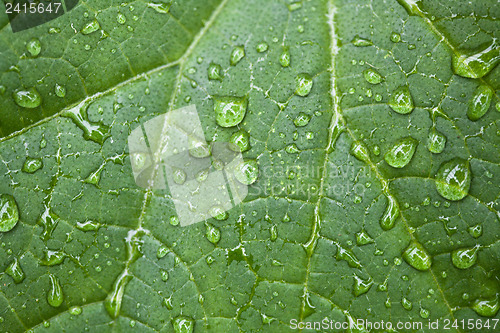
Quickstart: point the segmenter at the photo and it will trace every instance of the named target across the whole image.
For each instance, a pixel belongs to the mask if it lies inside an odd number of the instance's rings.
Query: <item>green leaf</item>
[[[499,8],[495,1],[203,0],[122,2],[122,1],[84,0],[68,13],[39,27],[13,34],[0,2],[0,194],[4,199],[0,225],[0,331],[292,332],[295,325],[322,321],[326,317],[335,322],[422,322],[423,328],[414,331],[437,332],[426,323],[450,320],[450,332],[477,332],[467,321],[500,319]],[[129,155],[128,137],[137,127],[167,112],[195,104],[207,142],[232,142],[234,150],[243,152],[239,178],[248,185],[248,195],[242,203],[225,212],[223,207],[212,208],[213,219],[182,227],[169,189],[144,189],[136,185],[131,161],[144,167],[151,163],[149,154]],[[228,102],[239,118],[218,124],[217,116],[229,111],[219,101],[244,100],[245,111]],[[387,163],[397,157],[402,138],[412,138],[411,153],[396,168]],[[244,134],[244,146],[234,149],[237,136]],[[364,331],[360,324],[349,331]]]

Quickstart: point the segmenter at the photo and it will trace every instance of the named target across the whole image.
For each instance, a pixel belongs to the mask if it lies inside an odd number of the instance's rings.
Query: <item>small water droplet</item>
[[[363,38],[358,35],[356,35],[351,42],[352,42],[354,46],[359,47],[364,47],[373,45],[372,41],[368,39]]]
[[[494,298],[488,299],[477,299],[473,304],[472,309],[479,315],[487,317],[494,317],[498,312],[500,308],[499,295],[497,294]]]
[[[69,313],[72,315],[80,315],[82,312],[82,308],[79,306],[74,306],[69,309]]]
[[[245,185],[251,185],[257,181],[259,175],[259,171],[258,164],[256,160],[247,160],[242,162],[236,166],[234,170],[234,174],[237,180],[241,183]]]
[[[6,194],[0,194],[0,232],[7,232],[11,230],[15,227],[19,220],[19,212],[17,204],[13,196]]]
[[[313,84],[313,80],[311,76],[307,73],[300,73],[295,77],[296,87],[295,94],[296,94],[303,97],[307,96],[310,92],[312,88]]]
[[[270,239],[271,241],[275,241],[276,240],[278,236],[278,232],[277,227],[278,226],[274,225],[270,228]]]
[[[184,184],[187,176],[184,170],[177,168],[176,167],[173,171],[173,179],[176,184],[180,185]]]
[[[42,46],[40,40],[36,38],[32,38],[27,44],[26,47],[31,56],[35,57],[39,55],[41,51]]]
[[[405,297],[403,297],[401,301],[401,303],[404,309],[408,311],[412,310],[413,307],[412,302]]]
[[[117,21],[119,24],[123,24],[122,25],[126,23],[126,19],[125,15],[124,15],[121,13],[120,12],[117,16]]]
[[[411,160],[416,150],[418,144],[417,140],[409,136],[408,137],[402,138],[395,142],[393,146],[388,150],[384,156],[385,161],[392,167],[397,168],[402,168],[406,166]]]
[[[458,201],[464,198],[469,192],[472,176],[469,167],[469,162],[460,158],[456,158],[443,163],[438,170],[435,179],[435,183],[438,193],[445,198],[452,201]]]
[[[27,173],[31,173],[31,174],[35,172],[43,167],[43,162],[41,158],[35,158],[27,157],[24,164],[23,163],[22,171]]]
[[[430,268],[432,264],[432,260],[430,256],[422,245],[416,241],[412,241],[403,253],[403,257],[408,264],[416,269],[421,271],[425,271]]]
[[[354,279],[353,292],[354,296],[359,296],[368,292],[373,284],[373,280],[370,278],[366,279],[362,279],[356,275],[354,275]]]
[[[244,152],[250,149],[250,137],[249,133],[245,130],[244,129],[240,129],[240,130],[236,132],[230,137],[229,144],[230,149],[236,152]]]
[[[240,62],[244,57],[245,55],[245,51],[243,46],[236,46],[232,51],[230,57],[230,63],[233,67],[234,66]]]
[[[256,51],[260,53],[266,52],[268,49],[268,44],[266,42],[263,42],[259,43],[256,47]]]
[[[300,151],[295,143],[288,145],[285,149],[286,152],[290,154],[295,154],[300,152]]]
[[[491,104],[491,102],[493,95],[493,90],[489,86],[485,85],[480,85],[475,91],[469,103],[468,108],[467,115],[470,120],[475,121],[479,119],[484,116],[489,109]]]
[[[446,143],[447,139],[445,135],[438,131],[434,129],[433,129],[429,132],[428,141],[427,139],[428,149],[429,151],[436,154],[440,153],[444,150]]]
[[[82,223],[80,222],[77,223],[76,228],[82,231],[98,231],[101,226],[101,224],[100,223],[89,220],[87,221]]]
[[[356,268],[360,268],[361,266],[360,262],[351,250],[343,248],[339,244],[335,244],[337,245],[337,249],[336,258],[337,261],[344,260],[348,263],[349,267]]]
[[[87,35],[92,33],[100,29],[100,25],[98,21],[95,19],[89,23],[83,27],[83,28],[81,31],[82,34]]]
[[[166,14],[168,13],[171,6],[171,3],[157,3],[151,2],[147,4],[148,7],[153,9],[157,12],[162,14]]]
[[[210,63],[207,70],[209,80],[215,80],[222,81],[224,74],[221,65],[214,63]]]
[[[390,37],[390,39],[393,43],[397,43],[401,41],[401,35],[399,33],[393,32],[392,33]]]
[[[358,246],[366,245],[374,242],[373,238],[363,229],[360,232],[356,233],[356,242]]]
[[[61,264],[64,260],[66,256],[64,252],[60,251],[46,250],[45,253],[44,257],[41,261],[41,264],[45,266],[53,266]]]
[[[476,224],[476,225],[469,227],[468,230],[469,234],[474,238],[478,238],[482,235],[483,229],[481,224]]]
[[[400,114],[407,114],[412,112],[414,108],[414,103],[409,89],[407,85],[401,86],[396,89],[392,93],[388,103],[391,108],[396,112]]]
[[[49,289],[47,293],[47,300],[49,304],[53,307],[59,307],[62,303],[64,299],[64,297],[63,292],[58,279],[53,274],[49,274],[49,283],[50,281]]]
[[[461,269],[465,269],[469,268],[476,263],[477,259],[477,252],[480,246],[476,246],[471,248],[458,249],[453,251],[451,256],[453,265],[458,268]]]
[[[224,127],[232,127],[238,125],[242,121],[246,114],[248,102],[246,97],[219,96],[214,96],[214,109],[216,116],[216,120],[218,125]]]
[[[309,122],[311,118],[311,116],[303,112],[300,112],[298,116],[295,118],[293,122],[294,122],[295,126],[299,127],[303,127],[307,125]]]
[[[291,60],[291,56],[290,52],[288,48],[284,48],[280,56],[279,61],[282,67],[289,67],[290,65]]]
[[[6,269],[5,272],[8,275],[13,279],[16,284],[21,283],[25,278],[25,274],[22,268],[18,259],[14,258],[13,260]]]
[[[221,237],[221,233],[219,229],[212,225],[213,224],[206,223],[206,237],[208,241],[209,241],[215,245],[219,242]]]
[[[161,278],[163,282],[164,280],[164,282],[168,281],[169,277],[169,275],[168,271],[164,270],[161,270]]]
[[[383,77],[376,71],[373,68],[369,68],[365,70],[364,69],[363,73],[365,80],[369,83],[374,85],[379,84],[383,81]]]
[[[39,107],[42,101],[42,98],[38,91],[34,88],[33,87],[25,90],[17,90],[13,93],[13,97],[16,104],[21,107],[28,108],[34,108]]]
[[[171,225],[176,226],[180,223],[178,222],[180,222],[178,217],[176,216],[171,216],[169,220]]]
[[[166,256],[169,252],[168,248],[165,246],[163,245],[159,247],[157,251],[157,258],[160,259]]]
[[[59,98],[64,98],[66,94],[66,89],[65,87],[60,85],[56,83],[55,88],[55,92],[56,96],[61,97]]]
[[[215,219],[220,221],[227,220],[229,216],[229,214],[225,211],[223,207],[219,206],[215,206],[211,208],[209,212],[211,216]]]
[[[364,162],[368,162],[370,161],[369,157],[369,153],[368,150],[364,144],[360,142],[353,142],[350,149],[350,154],[357,158],[359,160]]]

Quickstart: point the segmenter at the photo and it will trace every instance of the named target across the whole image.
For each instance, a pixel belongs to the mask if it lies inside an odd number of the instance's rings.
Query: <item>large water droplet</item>
[[[401,304],[405,310],[409,311],[412,310],[413,307],[412,302],[405,297],[403,297],[401,301]]]
[[[121,309],[122,301],[125,289],[125,287],[132,277],[125,272],[119,276],[116,280],[113,286],[112,292],[106,298],[104,303],[106,309],[108,313],[112,318],[116,318],[119,314]]]
[[[229,145],[230,149],[236,152],[242,152],[246,151],[250,149],[250,136],[248,132],[243,129],[241,129],[233,134],[230,139],[229,141]]]
[[[447,139],[445,135],[438,131],[434,129],[432,129],[429,133],[427,144],[428,144],[428,150],[433,153],[437,154],[442,152],[444,150],[446,143]]]
[[[435,177],[435,183],[438,193],[445,198],[452,201],[457,201],[463,199],[469,192],[472,176],[469,167],[469,162],[460,158],[455,158],[451,160],[443,163],[440,167]]]
[[[402,138],[397,141],[394,144],[384,156],[385,161],[391,166],[395,168],[402,168],[406,166],[411,160],[414,155],[418,142],[417,140],[409,136],[408,137]]]
[[[236,166],[234,170],[234,174],[237,180],[241,183],[245,185],[250,185],[256,182],[259,175],[259,170],[258,165],[256,160],[249,160],[242,162]]]
[[[216,120],[219,126],[226,127],[232,127],[238,125],[242,121],[245,116],[247,108],[248,102],[246,97],[219,96],[214,96],[214,109],[216,116]]]
[[[373,284],[373,280],[370,278],[364,280],[359,277],[356,275],[354,275],[354,279],[353,292],[354,296],[359,296],[363,294],[367,293]]]
[[[460,269],[465,269],[469,268],[476,263],[477,259],[477,252],[480,246],[476,246],[471,248],[458,249],[452,252],[451,259],[452,257],[452,262],[454,266]]]
[[[19,212],[17,204],[15,200],[11,195],[7,194],[0,194],[0,232],[7,232],[11,230],[15,227],[19,220]]]
[[[36,89],[37,88],[29,88],[25,90],[17,90],[13,93],[13,97],[16,104],[21,107],[28,108],[35,108],[41,105],[42,99],[39,93]]]
[[[21,266],[18,259],[14,258],[13,260],[6,269],[5,272],[8,275],[13,279],[16,284],[20,283],[24,280],[25,276],[25,274],[21,267]]]
[[[468,108],[467,115],[470,120],[476,121],[486,114],[486,113],[490,107],[493,94],[493,90],[489,86],[485,85],[480,85],[475,91],[469,103]]]
[[[59,307],[62,303],[64,299],[63,291],[57,278],[57,277],[52,274],[49,274],[49,279],[50,283],[49,288],[47,295],[47,300],[49,304],[53,307]]]
[[[207,240],[208,240],[215,245],[219,242],[221,237],[221,233],[219,229],[212,225],[213,224],[206,223],[206,236]]]
[[[243,46],[236,46],[232,51],[230,57],[230,63],[233,67],[234,66],[240,62],[243,58],[245,55],[245,51]]]
[[[100,25],[98,21],[96,19],[85,25],[81,31],[82,34],[87,35],[92,33],[100,29]]]
[[[34,38],[27,42],[26,48],[31,55],[31,56],[35,57],[39,55],[41,51],[41,43],[39,39],[35,38]]]
[[[489,317],[494,317],[498,312],[500,308],[499,295],[497,294],[494,298],[490,299],[477,299],[474,303],[472,307],[473,310],[478,314],[482,316]]]
[[[209,80],[215,80],[222,81],[223,77],[223,71],[221,65],[215,63],[211,63],[208,67],[207,72],[208,70],[208,76]]]
[[[277,227],[278,226],[274,225],[270,228],[270,239],[271,241],[275,241],[276,240],[278,236],[278,232]]]
[[[81,314],[82,312],[82,307],[78,306],[74,306],[70,308],[69,311],[70,314],[76,316]]]
[[[60,264],[64,261],[65,256],[66,256],[64,252],[60,251],[47,250],[44,257],[41,261],[41,264],[47,266],[52,266]]]
[[[403,253],[403,257],[407,263],[416,269],[422,271],[426,271],[431,267],[432,263],[432,259],[423,246],[419,243],[413,240]]]
[[[494,39],[491,45],[487,47],[483,50],[477,53],[469,55],[453,55],[452,64],[452,68],[455,74],[468,78],[481,78],[487,74],[497,65],[500,60],[500,44],[499,46]]]
[[[356,35],[351,42],[352,42],[354,46],[359,47],[364,47],[373,45],[372,41],[361,37],[358,35]]]
[[[303,97],[307,96],[310,92],[312,88],[313,84],[313,80],[310,74],[306,73],[300,73],[295,77],[296,87],[295,94],[296,94]]]
[[[407,114],[413,111],[414,107],[414,103],[408,86],[404,85],[406,86],[401,86],[394,90],[390,98],[388,103],[391,108],[396,112],[402,114]]]
[[[365,80],[371,84],[375,85],[380,83],[383,81],[383,77],[376,71],[372,68],[369,68],[364,71],[363,72],[363,73]]]

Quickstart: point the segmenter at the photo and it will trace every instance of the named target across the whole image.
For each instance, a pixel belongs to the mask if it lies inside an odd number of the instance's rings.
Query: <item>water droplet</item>
[[[234,174],[237,180],[241,183],[245,185],[250,185],[256,182],[259,175],[259,170],[258,165],[256,160],[247,160],[242,162],[236,166],[234,170]]]
[[[380,83],[383,81],[383,77],[376,71],[372,68],[369,68],[365,70],[364,69],[363,73],[365,80],[369,83],[375,85]]]
[[[287,3],[287,8],[288,6],[289,11],[294,11],[299,9],[302,8],[302,1],[294,1],[296,2]]]
[[[442,152],[444,150],[446,143],[447,139],[445,135],[438,131],[434,129],[432,129],[429,133],[427,144],[428,144],[428,150],[433,153],[437,154]]]
[[[169,274],[168,271],[164,270],[162,270],[161,273],[161,277],[162,281],[166,282],[166,280],[167,282],[169,278]]]
[[[244,152],[250,149],[250,136],[248,132],[243,129],[240,129],[240,130],[234,133],[231,137],[229,141],[229,145],[230,149],[236,152]]]
[[[108,313],[112,318],[116,318],[119,314],[121,309],[122,301],[125,290],[126,285],[132,278],[126,271],[120,275],[116,280],[114,284],[111,292],[105,300],[104,304],[106,309]]]
[[[300,152],[300,151],[295,143],[288,145],[285,149],[286,152],[290,154],[295,154]]]
[[[303,127],[307,125],[309,122],[311,118],[311,116],[303,112],[300,112],[298,116],[294,119],[294,122],[295,126],[299,127]]]
[[[105,164],[102,164],[98,169],[90,173],[90,174],[84,181],[84,183],[91,184],[99,188],[99,186],[98,185],[101,178],[102,170],[103,172]]]
[[[458,268],[461,269],[465,269],[469,268],[476,263],[477,259],[477,252],[480,246],[476,246],[471,248],[458,249],[453,251],[451,256],[453,265]]]
[[[83,131],[83,135],[86,140],[91,140],[97,143],[102,145],[109,136],[109,126],[104,125],[100,122],[95,123],[89,121],[86,107],[82,107],[84,108],[75,109],[65,112],[62,115],[69,118]]]
[[[219,206],[215,206],[211,208],[209,212],[211,216],[215,219],[220,221],[227,220],[229,216],[229,214],[225,211],[223,207]]]
[[[409,49],[407,50],[412,50],[416,49],[416,45],[414,44],[408,44],[407,48]]]
[[[180,222],[178,217],[176,216],[171,216],[169,222],[170,220],[170,224],[174,226],[177,226],[179,223]]]
[[[479,238],[482,234],[483,230],[482,225],[478,224],[475,225],[468,228],[468,230],[469,234],[474,238]]]
[[[41,51],[41,43],[38,38],[34,38],[27,42],[26,48],[31,55],[31,56],[35,57],[39,55]]]
[[[246,97],[219,96],[214,96],[214,109],[216,116],[216,120],[218,125],[224,127],[232,127],[238,125],[242,121],[245,116],[247,108],[248,102]]]
[[[463,199],[469,192],[472,176],[469,167],[469,162],[460,158],[455,158],[451,160],[443,163],[440,167],[435,177],[435,183],[438,193],[445,198],[452,201],[457,201]]]
[[[348,263],[349,267],[356,268],[360,268],[361,266],[360,262],[351,250],[343,248],[339,244],[335,244],[337,245],[337,249],[336,258],[337,261],[344,260]]]
[[[17,204],[15,200],[11,195],[7,194],[0,194],[0,232],[7,232],[11,230],[15,227],[19,220],[19,212]]]
[[[176,184],[180,185],[184,184],[187,175],[186,174],[182,169],[176,168],[173,171],[173,179]]]
[[[372,41],[361,37],[358,35],[356,35],[351,42],[352,42],[354,46],[359,47],[364,47],[373,45]]]
[[[126,23],[126,19],[125,15],[124,15],[121,13],[120,12],[117,16],[117,21],[119,24],[123,24],[122,25]]]
[[[98,231],[101,226],[101,224],[100,223],[89,220],[87,221],[82,223],[80,222],[77,223],[76,228],[82,231]]]
[[[211,63],[208,67],[208,76],[209,80],[215,80],[222,81],[224,75],[223,72],[221,65],[215,63]]]
[[[401,301],[401,303],[404,309],[408,311],[412,310],[413,307],[412,302],[405,297],[403,297]]]
[[[244,57],[245,55],[245,51],[243,46],[236,46],[232,51],[230,57],[230,63],[233,67],[234,66],[240,62]]]
[[[92,33],[100,29],[100,25],[98,21],[96,19],[85,25],[81,31],[82,34],[87,35]]]
[[[48,33],[51,34],[57,34],[61,32],[61,29],[59,28],[51,27],[50,29],[49,27]]]
[[[25,161],[25,162],[22,168],[22,171],[28,173],[33,173],[42,168],[43,166],[43,162],[41,158],[34,158],[28,157]]]
[[[393,32],[392,33],[390,37],[390,39],[393,43],[397,43],[401,41],[401,35],[399,33]]]
[[[279,61],[282,67],[289,67],[290,65],[291,60],[291,56],[290,52],[288,48],[284,48],[280,56]]]
[[[469,103],[468,108],[467,115],[470,120],[476,121],[486,114],[486,113],[490,107],[493,94],[493,90],[489,87],[485,85],[480,85],[475,91]]]
[[[52,266],[61,264],[64,260],[65,256],[66,256],[64,252],[60,251],[47,250],[45,253],[44,257],[41,261],[41,264],[47,266]]]
[[[296,87],[295,94],[296,94],[303,97],[307,96],[310,92],[312,88],[313,84],[313,80],[311,76],[307,73],[300,73],[295,77]]]
[[[151,2],[147,4],[148,7],[153,9],[157,12],[163,14],[164,14],[168,13],[171,6],[171,3],[155,3]]]
[[[205,142],[205,140],[192,135],[189,135],[188,140],[188,144],[189,154],[194,157],[197,158],[203,158],[207,157],[211,155],[211,149],[209,145]]]
[[[129,325],[132,329],[133,328],[136,326],[136,321],[135,320],[131,320],[129,323]]]
[[[364,280],[359,277],[356,275],[354,275],[353,295],[357,297],[361,295],[367,293],[373,284],[373,280],[370,278]]]
[[[82,308],[79,306],[74,306],[69,309],[69,313],[72,315],[80,315],[82,312]]]
[[[17,258],[14,258],[13,260],[6,269],[5,272],[8,275],[13,279],[16,284],[21,283],[25,278],[25,274]]]
[[[261,42],[263,43],[259,43],[256,47],[257,52],[262,53],[267,51],[268,49],[268,44],[265,42]]]
[[[487,317],[494,317],[498,312],[500,308],[499,295],[497,294],[494,298],[490,299],[477,299],[473,304],[472,309],[479,315]]]
[[[489,47],[487,47],[483,50],[477,53],[469,55],[458,55],[454,54],[452,60],[452,68],[455,74],[468,78],[481,78],[487,74],[497,65],[500,60],[500,46],[496,44],[496,38]]]
[[[56,96],[61,97],[59,98],[64,98],[66,94],[66,89],[65,87],[60,85],[56,83],[55,88],[55,92]]]
[[[49,304],[53,307],[59,307],[62,303],[64,299],[63,292],[58,279],[53,274],[49,274],[49,278],[50,284],[49,289],[47,295],[47,300]]]
[[[13,93],[13,97],[16,104],[21,107],[28,108],[34,108],[39,107],[42,101],[42,98],[38,91],[34,88],[29,88],[25,90],[17,90]]]
[[[206,237],[209,241],[215,245],[219,242],[221,237],[221,233],[219,229],[212,225],[213,224],[206,223]]]
[[[270,239],[271,241],[275,241],[276,240],[278,236],[278,232],[277,227],[278,226],[274,225],[270,228]]]
[[[432,264],[432,260],[430,256],[422,245],[416,241],[412,241],[405,251],[404,251],[402,256],[408,264],[416,269],[421,271],[425,271],[429,269]]]
[[[357,158],[359,160],[367,163],[371,160],[369,158],[369,154],[368,150],[364,144],[360,142],[353,142],[350,149],[350,154]]]
[[[392,167],[397,168],[402,168],[406,166],[411,160],[415,153],[418,142],[417,140],[409,136],[400,139],[394,143],[394,145],[388,150],[384,156],[385,161]]]
[[[169,252],[168,248],[165,246],[163,245],[159,247],[157,251],[157,258],[160,259],[166,256]]]
[[[356,233],[356,242],[358,246],[366,245],[374,242],[373,238],[363,229],[360,232]]]
[[[407,114],[412,112],[414,108],[414,103],[409,89],[407,85],[401,86],[396,89],[392,94],[390,98],[388,103],[391,108],[396,112],[400,114]]]

